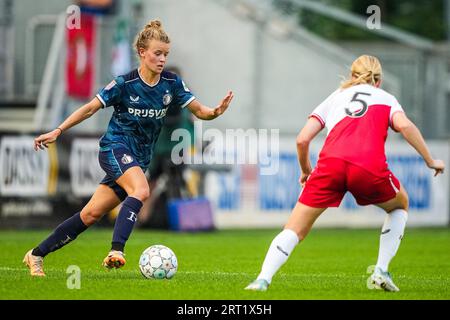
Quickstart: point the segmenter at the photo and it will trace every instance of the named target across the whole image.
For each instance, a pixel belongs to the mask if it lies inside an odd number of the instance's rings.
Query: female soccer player
[[[316,219],[329,207],[338,207],[346,191],[351,192],[359,205],[373,204],[385,210],[387,214],[382,228],[378,260],[371,280],[375,288],[390,291],[399,291],[388,272],[388,265],[396,253],[401,241],[407,219],[408,196],[404,188],[389,170],[387,165],[384,146],[389,126],[396,132],[400,132],[409,144],[413,146],[422,157],[428,167],[435,170],[435,176],[445,170],[443,161],[433,159],[419,130],[407,117],[395,97],[380,89],[382,70],[380,63],[376,57],[364,55],[356,59],[351,66],[351,77],[313,111],[306,124],[297,137],[297,149],[301,172],[300,182],[303,188],[297,203],[283,231],[275,237],[270,246],[257,279],[247,286],[248,290],[266,291],[275,273],[286,261],[297,244],[306,237]],[[312,169],[309,157],[309,145],[312,140],[326,126],[328,130],[327,137],[320,153],[316,167]]]
[[[98,93],[94,99],[71,114],[57,129],[35,138],[34,150],[42,149],[52,143],[65,131],[88,118],[102,108],[114,106],[114,111],[107,130],[100,140],[99,163],[106,174],[90,200],[83,209],[59,225],[48,238],[43,241],[35,248],[27,252],[23,261],[30,269],[31,276],[44,276],[43,259],[46,255],[62,247],[75,239],[81,233],[122,202],[122,205],[115,223],[111,250],[102,263],[106,268],[121,268],[125,263],[124,246],[131,233],[144,200],[149,197],[149,187],[144,173],[150,163],[154,146],[164,122],[164,118],[169,108],[188,108],[199,119],[212,120],[225,112],[233,98],[233,94],[230,90],[223,100],[214,108],[206,107],[196,99],[179,76],[164,70],[170,47],[170,39],[163,29],[160,21],[153,20],[136,36],[135,47],[140,60],[140,66],[127,74],[116,78]]]

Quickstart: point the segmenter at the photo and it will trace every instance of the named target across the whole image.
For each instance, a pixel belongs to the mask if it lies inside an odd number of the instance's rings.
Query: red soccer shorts
[[[400,184],[397,178],[388,170],[375,174],[370,172],[359,166],[354,165],[338,158],[329,158],[324,160],[319,160],[318,164],[309,177],[301,193],[298,201],[308,206],[317,208],[338,207],[347,190],[353,195],[359,205],[364,205],[375,204],[385,202],[395,197],[400,188]]]

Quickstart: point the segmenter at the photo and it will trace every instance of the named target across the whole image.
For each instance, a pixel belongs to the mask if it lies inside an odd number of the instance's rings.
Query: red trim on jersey
[[[320,123],[323,129],[325,126],[325,122],[319,115],[315,114],[311,114],[308,118],[313,118],[317,119]]]
[[[398,111],[394,111],[390,117],[389,121],[389,125],[393,131],[394,130],[395,132],[399,132],[398,131],[394,129],[392,119],[393,121],[393,116],[397,113],[402,112],[400,113],[404,113],[404,111],[400,110],[396,110]]]

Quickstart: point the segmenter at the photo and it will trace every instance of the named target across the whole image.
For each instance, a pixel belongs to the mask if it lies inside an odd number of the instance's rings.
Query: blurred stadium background
[[[384,69],[384,88],[395,95],[428,141],[434,155],[449,164],[450,151],[450,1],[374,0],[305,1],[299,0],[155,0],[105,1],[106,7],[93,10],[87,5],[82,7],[81,28],[68,28],[77,24],[75,2],[68,0],[0,0],[0,228],[7,229],[52,228],[78,210],[85,204],[103,176],[97,160],[98,140],[107,126],[113,108],[100,111],[88,120],[66,132],[47,152],[36,153],[32,148],[34,135],[55,127],[81,104],[89,100],[118,73],[124,73],[138,64],[131,45],[135,35],[149,19],[160,18],[172,41],[168,65],[178,68],[187,84],[198,98],[207,105],[214,105],[230,88],[236,94],[233,104],[224,116],[212,122],[202,122],[203,133],[209,129],[242,129],[239,136],[250,141],[248,129],[278,129],[280,142],[277,175],[261,175],[261,162],[232,165],[185,165],[182,174],[185,185],[172,173],[170,164],[163,165],[163,179],[153,185],[155,197],[144,209],[139,227],[182,229],[186,230],[216,228],[281,228],[301,191],[298,184],[299,171],[295,148],[295,137],[314,107],[336,88],[355,57],[364,53],[379,56]],[[410,226],[450,226],[449,174],[435,178],[412,148],[391,131],[387,147],[390,167],[407,189],[411,201]],[[351,197],[346,197],[341,207],[325,213],[317,222],[318,227],[380,227],[385,215],[375,208],[358,208]],[[181,211],[190,222],[173,224],[165,205],[180,198],[208,199]],[[233,154],[258,152],[258,144],[247,143],[237,148],[222,150]],[[380,8],[381,28],[373,28],[373,12],[366,10],[373,4]],[[197,123],[193,152],[201,152],[200,146],[206,143]],[[113,211],[98,225],[111,226],[114,220]],[[312,156],[315,160],[321,144],[320,138],[312,147]]]

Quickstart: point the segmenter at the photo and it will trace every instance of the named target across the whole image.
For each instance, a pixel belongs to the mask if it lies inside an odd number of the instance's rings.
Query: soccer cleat
[[[116,268],[120,268],[125,265],[126,261],[124,257],[124,253],[120,251],[112,250],[111,250],[103,262],[103,266],[109,269]]]
[[[376,289],[382,289],[386,291],[392,292],[396,292],[400,291],[398,287],[395,285],[389,272],[385,272],[381,270],[381,269],[377,267],[371,276],[371,279],[372,283]]]
[[[268,281],[267,281],[263,279],[257,279],[248,285],[245,289],[246,290],[261,291],[265,291],[267,290],[269,285]]]
[[[32,250],[29,250],[24,257],[23,262],[30,270],[31,277],[32,276],[45,276],[45,274],[43,270],[43,257],[37,256],[32,255]]]

